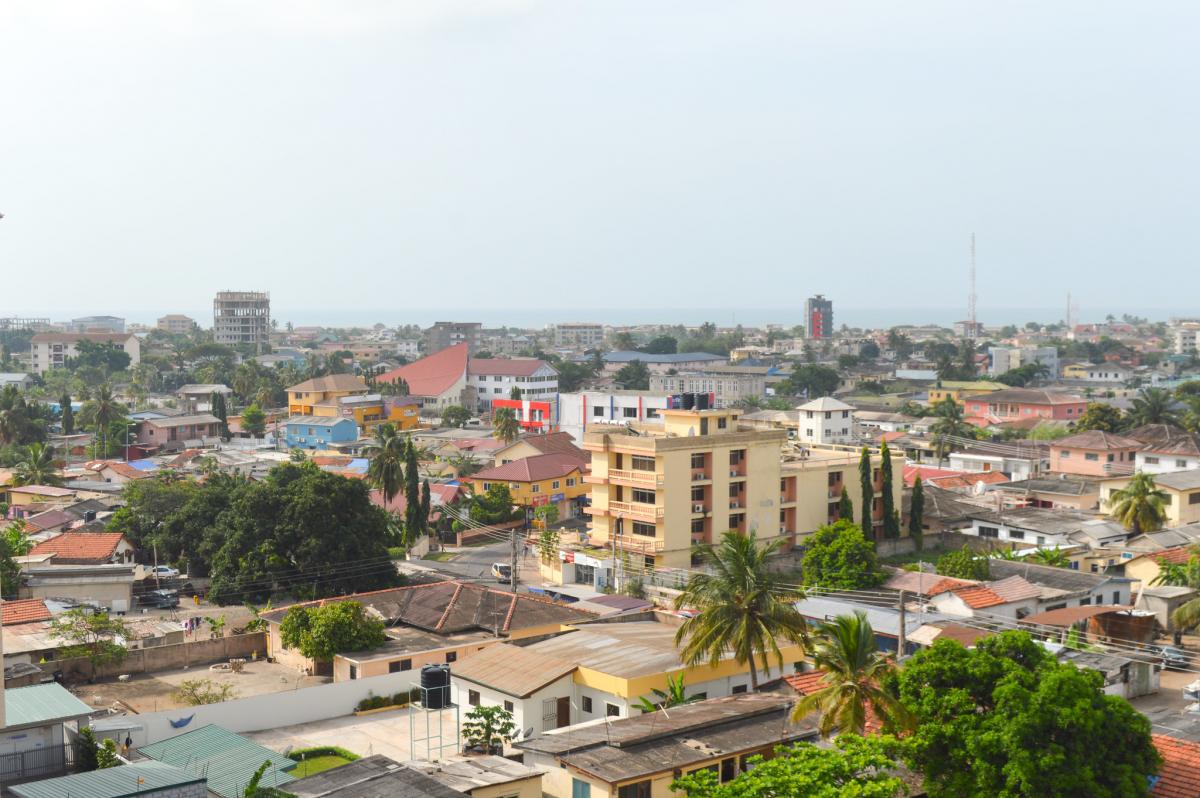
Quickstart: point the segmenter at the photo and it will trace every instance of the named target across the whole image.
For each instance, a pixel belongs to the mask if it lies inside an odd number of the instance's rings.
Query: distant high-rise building
[[[480,332],[482,328],[482,323],[442,322],[437,322],[425,332],[426,344],[426,355],[431,355],[449,347],[461,343],[467,343],[469,352],[472,356],[478,351]]]
[[[101,332],[124,333],[126,325],[125,319],[113,316],[87,316],[74,319],[63,326],[67,332]]]
[[[807,337],[814,339],[825,339],[833,337],[833,308],[832,301],[825,299],[822,295],[818,294],[806,300],[805,307],[805,320]]]
[[[168,314],[159,318],[156,325],[157,329],[176,335],[186,335],[191,333],[196,326],[196,322],[191,317],[180,314]]]
[[[229,345],[250,344],[261,350],[268,345],[271,329],[269,293],[252,291],[219,291],[214,300],[214,342]]]

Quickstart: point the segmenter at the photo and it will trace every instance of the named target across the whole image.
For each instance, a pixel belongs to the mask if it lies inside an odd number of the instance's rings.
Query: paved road
[[[507,562],[510,557],[511,545],[504,543],[497,543],[484,546],[472,547],[465,547],[456,550],[456,554],[453,560],[443,562],[429,561],[415,561],[421,566],[430,568],[455,578],[480,579],[484,581],[493,581],[490,572],[491,565],[495,562]]]

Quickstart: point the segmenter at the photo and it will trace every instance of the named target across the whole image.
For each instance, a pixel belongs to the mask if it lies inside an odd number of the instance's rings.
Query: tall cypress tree
[[[71,397],[69,393],[65,393],[60,397],[61,419],[62,434],[67,435],[71,435],[74,431],[74,418]]]
[[[420,524],[423,531],[428,534],[430,530],[429,523],[429,518],[431,510],[431,493],[428,479],[426,478],[422,483],[421,491],[420,510]]]
[[[839,510],[838,515],[839,519],[845,519],[853,522],[853,506],[847,490],[843,483],[839,504]]]
[[[870,451],[867,446],[863,446],[860,459],[859,469],[862,497],[861,524],[864,535],[870,540],[874,539],[873,509],[874,497],[874,482]]]
[[[883,439],[880,452],[881,460],[881,477],[883,524],[884,537],[891,539],[898,538],[900,534],[900,525],[894,505],[893,486],[893,478],[890,451],[886,440]]]
[[[212,415],[219,419],[221,423],[221,436],[223,439],[229,437],[227,421],[227,409],[224,394],[215,390],[210,396],[210,404]]]
[[[405,509],[405,528],[410,540],[414,540],[421,532],[421,518],[419,468],[415,445],[409,436],[405,449],[405,471],[404,478],[406,504]]]
[[[924,498],[922,481],[918,473],[914,483],[911,496],[909,527],[909,532],[918,551],[923,548],[923,520]]]

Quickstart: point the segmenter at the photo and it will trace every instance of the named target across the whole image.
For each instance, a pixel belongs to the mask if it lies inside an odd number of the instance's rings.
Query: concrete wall
[[[170,645],[157,646],[129,651],[123,662],[100,667],[96,674],[101,677],[109,677],[124,674],[153,672],[181,668],[196,664],[207,664],[239,657],[249,658],[255,652],[261,657],[266,656],[266,642],[264,633],[251,633],[241,635]],[[61,659],[38,664],[47,674],[61,669],[69,678],[73,672],[85,678],[91,674],[91,665],[86,658]]]

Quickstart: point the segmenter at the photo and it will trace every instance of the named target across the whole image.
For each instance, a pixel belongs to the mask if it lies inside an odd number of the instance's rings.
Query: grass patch
[[[438,552],[432,552],[428,553],[422,557],[422,560],[441,562],[445,562],[454,559],[456,553],[440,551]]]
[[[402,547],[388,547],[388,552],[389,558],[393,560],[401,560],[406,559],[407,551]]]
[[[348,764],[351,760],[335,755],[316,755],[303,760],[293,769],[289,773],[296,778],[302,778]]]

